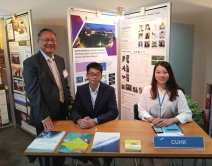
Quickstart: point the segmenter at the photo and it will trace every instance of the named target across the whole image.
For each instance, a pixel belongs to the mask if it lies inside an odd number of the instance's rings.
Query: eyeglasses
[[[40,40],[41,40],[47,43],[51,41],[52,43],[56,43],[57,40],[53,38],[52,39],[46,38],[42,39],[37,39]]]
[[[89,78],[90,77],[95,77],[93,76],[100,77],[103,75],[100,73],[95,73],[97,74],[92,73],[88,73]]]

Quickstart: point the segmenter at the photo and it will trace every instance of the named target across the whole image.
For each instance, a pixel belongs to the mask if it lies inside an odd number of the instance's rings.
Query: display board
[[[11,126],[14,122],[13,123],[11,113],[10,106],[9,93],[8,82],[6,72],[6,67],[5,54],[5,50],[3,37],[5,32],[4,31],[4,24],[3,19],[0,19],[0,129],[3,128]]]
[[[127,120],[131,120],[134,118],[134,114],[133,107],[138,101],[143,88],[151,83],[153,69],[155,64],[159,61],[169,61],[169,48],[170,26],[170,10],[172,4],[169,3],[146,8],[140,11],[136,11],[132,13],[126,14],[123,19],[120,20],[120,52],[121,60],[120,65],[121,85],[120,89],[121,93],[121,119]]]
[[[86,67],[89,63],[93,62],[97,62],[101,64],[103,68],[102,82],[114,87],[117,95],[117,51],[116,44],[117,46],[116,25],[116,18],[113,14],[103,13],[97,16],[97,11],[93,11],[89,10],[74,8],[68,8],[68,25],[70,25],[68,28],[69,34],[70,58],[72,62],[69,63],[73,65],[73,69],[74,87],[76,93],[77,87],[78,86],[82,85],[88,82],[86,75]]]
[[[21,124],[20,124],[22,128],[32,133],[33,134],[35,134],[35,130],[33,126],[28,125],[30,110],[30,104],[29,100],[26,95],[25,88],[24,79],[22,74],[23,72],[23,61],[34,54],[33,47],[32,38],[31,17],[31,12],[29,11],[17,15],[13,17],[5,19],[6,25],[7,39],[9,59],[10,59],[12,82],[13,91],[15,107],[15,111],[21,111],[15,115],[20,115],[21,120]]]

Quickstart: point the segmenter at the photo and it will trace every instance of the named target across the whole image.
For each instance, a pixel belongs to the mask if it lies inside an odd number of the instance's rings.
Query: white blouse
[[[163,97],[165,92],[166,91],[162,92],[159,91],[160,99],[160,103],[162,103],[161,107],[161,111],[160,112],[160,107],[158,97],[157,98],[153,100],[151,97],[150,90],[151,92],[151,85],[148,86],[147,86],[143,89],[142,93],[138,102],[138,108],[139,118],[143,120],[145,120],[145,118],[153,117],[170,118],[176,117],[182,124],[192,121],[192,113],[188,106],[185,96],[181,90],[178,90],[178,95],[174,101],[170,101],[169,98],[169,96],[166,92],[163,103],[162,102]],[[178,113],[177,117],[176,115],[176,110]]]

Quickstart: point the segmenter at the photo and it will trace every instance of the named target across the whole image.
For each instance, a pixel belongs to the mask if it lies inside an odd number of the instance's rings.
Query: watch
[[[98,119],[96,118],[94,118],[95,123],[98,124]]]

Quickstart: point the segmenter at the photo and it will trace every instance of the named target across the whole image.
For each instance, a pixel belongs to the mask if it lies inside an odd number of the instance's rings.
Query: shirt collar
[[[100,84],[100,81],[96,89],[94,90],[96,91],[93,91],[91,87],[90,88],[90,83],[89,86],[90,92],[95,92],[98,93],[99,88]]]
[[[54,54],[52,54],[52,57],[50,57],[41,50],[40,51],[46,60],[47,62],[49,59],[50,58],[55,59],[54,56]]]

